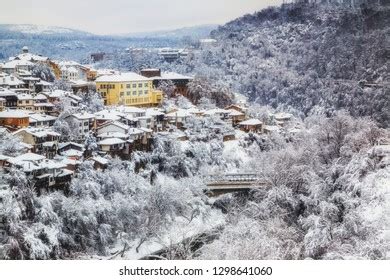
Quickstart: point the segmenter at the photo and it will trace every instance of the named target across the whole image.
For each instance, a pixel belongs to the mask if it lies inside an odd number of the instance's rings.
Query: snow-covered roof
[[[269,131],[275,132],[280,130],[280,127],[275,125],[265,125],[264,128],[264,130]]]
[[[117,138],[108,138],[103,140],[97,143],[100,145],[107,146],[108,146],[120,144],[124,144],[125,142],[124,140]]]
[[[20,66],[30,66],[35,65],[31,62],[26,60],[11,60],[13,61],[9,61],[3,64],[2,67],[4,69],[13,69]]]
[[[38,122],[49,121],[53,121],[57,119],[56,117],[48,115],[42,114],[31,114],[30,116],[29,114],[30,123],[33,122]]]
[[[192,115],[191,114],[191,113],[186,110],[180,109],[181,110],[175,111],[167,114],[165,115],[169,118],[177,118],[175,117],[184,118]]]
[[[58,118],[52,116],[41,114],[31,114],[33,115],[29,115],[30,120],[30,124],[32,122],[41,122],[54,121]]]
[[[72,145],[78,147],[82,149],[84,148],[84,145],[73,142],[63,142],[58,144],[59,149],[61,149],[69,145]]]
[[[119,112],[111,110],[103,110],[96,113],[95,114],[95,118],[99,120],[106,120],[117,121],[121,119],[120,114]]]
[[[72,81],[71,80],[72,86],[88,86],[89,83],[86,81],[79,79],[78,80]]]
[[[27,118],[29,117],[26,111],[20,110],[7,110],[9,111],[4,111],[0,112],[0,118]]]
[[[142,127],[140,127],[140,131],[141,130],[147,133],[152,133],[153,131],[153,130],[148,128]]]
[[[39,94],[37,95],[32,99],[37,100],[47,100],[47,97],[46,96],[42,94]]]
[[[57,64],[61,67],[74,67],[81,66],[81,64],[77,62],[73,61],[56,61]]]
[[[139,135],[144,133],[144,131],[140,129],[136,128],[130,128],[129,133],[129,135]]]
[[[18,94],[13,90],[4,88],[0,88],[0,96],[4,96],[2,97],[9,96],[15,96]],[[1,78],[0,80],[1,82]]]
[[[29,127],[27,128],[23,128],[13,132],[14,135],[18,135],[22,132],[25,132],[39,138],[43,137],[52,136],[56,136],[58,137],[62,135],[58,133],[53,131],[53,130],[46,128],[33,128]]]
[[[12,162],[14,163],[22,161],[40,161],[45,159],[45,157],[41,155],[33,153],[26,153],[19,156],[12,158]]]
[[[95,118],[95,115],[84,112],[82,113],[77,113],[70,115],[80,120],[93,119]]]
[[[51,86],[52,84],[52,83],[42,80],[41,80],[36,84],[38,85],[47,86]]]
[[[57,98],[61,97],[66,96],[72,92],[69,92],[61,90],[56,89],[56,90],[53,91],[48,93],[44,93],[49,97],[53,98]]]
[[[44,102],[46,103],[36,103],[35,102],[34,107],[55,107],[55,105],[49,102]]]
[[[196,114],[194,115],[199,114],[204,114],[205,112],[204,110],[200,110],[200,109],[196,107],[192,107],[186,110],[186,111],[191,114]]]
[[[63,67],[62,66],[61,71],[67,71],[69,73],[78,73],[78,71],[75,67],[71,66],[72,67],[69,67],[65,68],[67,67]]]
[[[18,100],[33,100],[34,98],[32,95],[28,94],[18,94],[17,97]]]
[[[97,72],[97,76],[101,76],[112,75],[116,73],[117,72],[116,70],[108,69],[97,69],[96,72]]]
[[[239,111],[232,109],[228,110],[230,111],[229,115],[232,116],[244,116],[245,114]]]
[[[41,78],[31,77],[32,73],[30,71],[23,69],[18,69],[18,76],[22,78],[23,80],[28,81],[39,81],[40,79]]]
[[[105,158],[98,156],[96,156],[92,158],[92,160],[97,162],[103,165],[104,165],[108,164],[109,160]]]
[[[11,159],[11,157],[4,155],[0,154],[0,160],[2,161]]]
[[[239,123],[239,125],[248,126],[262,125],[261,124],[263,123],[260,120],[256,119],[250,119]]]
[[[151,79],[158,80],[193,80],[193,77],[183,75],[178,73],[172,72],[163,72],[162,71],[161,76],[157,76],[151,77]]]
[[[67,94],[66,96],[74,100],[74,101],[78,101],[78,102],[82,101],[82,98],[81,97],[71,93],[67,93]]]
[[[217,109],[212,109],[205,111],[205,115],[213,115],[226,114],[230,114],[230,112],[231,111],[227,110],[216,108]]]
[[[146,116],[161,116],[166,114],[160,110],[156,108],[150,108],[146,109]]]
[[[129,129],[129,126],[120,122],[116,121],[111,121],[113,122],[109,122],[104,124],[97,129],[100,129],[104,127],[112,125],[118,127],[122,129],[127,130]]]
[[[278,113],[274,115],[275,119],[280,120],[288,120],[292,118],[293,117],[292,114],[286,113]]]
[[[42,146],[47,147],[54,147],[52,146],[56,145],[57,142],[53,141],[47,141],[43,143],[42,142]]]
[[[146,110],[138,107],[128,106],[118,106],[120,107],[116,107],[116,111],[123,113],[132,114],[136,113],[137,114],[144,114]]]
[[[124,139],[128,138],[128,135],[120,132],[105,132],[107,133],[102,133],[97,136],[97,137],[102,139],[111,138],[115,138]]]
[[[128,73],[123,73],[112,75],[105,75],[97,78],[96,81],[97,82],[124,82],[143,81],[150,81],[151,79],[145,77],[133,72],[126,72]]]
[[[24,82],[17,78],[17,77],[13,75],[9,75],[7,76],[3,76],[0,80],[0,84],[12,86],[19,86],[24,85]]]
[[[64,156],[60,159],[58,159],[60,163],[61,163],[65,165],[76,165],[82,163],[78,160],[72,159],[65,156]]]
[[[75,156],[80,157],[83,155],[83,152],[78,150],[72,149],[71,149],[61,152],[61,155],[69,157]]]
[[[19,59],[25,61],[44,61],[48,60],[48,57],[45,57],[43,56],[30,53],[22,53],[18,55],[13,59]]]

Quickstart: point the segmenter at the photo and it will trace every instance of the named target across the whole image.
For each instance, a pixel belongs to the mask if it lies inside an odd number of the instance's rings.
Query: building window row
[[[113,84],[101,84],[100,87],[102,89],[115,89],[115,85]]]

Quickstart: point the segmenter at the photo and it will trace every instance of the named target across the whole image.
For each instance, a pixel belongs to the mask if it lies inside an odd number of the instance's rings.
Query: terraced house
[[[138,106],[143,107],[153,107],[159,105],[162,101],[163,97],[163,93],[153,87],[153,80],[142,76],[132,72],[102,76],[96,79],[96,85],[97,91],[101,94],[105,104],[109,106],[112,105]]]

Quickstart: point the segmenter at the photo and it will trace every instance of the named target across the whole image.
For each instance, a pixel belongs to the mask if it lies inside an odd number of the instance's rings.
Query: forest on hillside
[[[173,69],[183,73],[191,73],[226,85],[235,91],[248,96],[254,102],[307,115],[324,113],[330,116],[337,110],[345,109],[353,116],[370,116],[384,127],[390,127],[390,94],[389,90],[390,74],[390,6],[364,6],[357,8],[335,5],[323,5],[298,3],[269,8],[253,14],[246,15],[223,26],[212,32],[212,37],[218,40],[218,46],[207,48],[173,65],[164,65],[168,69]]]

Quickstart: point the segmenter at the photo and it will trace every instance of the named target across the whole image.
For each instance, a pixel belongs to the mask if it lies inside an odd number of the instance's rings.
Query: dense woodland
[[[372,6],[363,6],[359,8],[335,5],[316,5],[304,4],[290,4],[279,7],[272,7],[251,15],[246,15],[223,26],[212,32],[212,37],[218,40],[218,46],[205,49],[170,67],[182,72],[195,74],[226,85],[236,91],[249,96],[252,101],[265,105],[299,111],[306,115],[315,114],[319,112],[331,115],[335,110],[344,109],[348,110],[352,116],[369,116],[379,122],[382,127],[390,126],[390,95],[389,90],[390,70],[390,10],[388,5]]]

